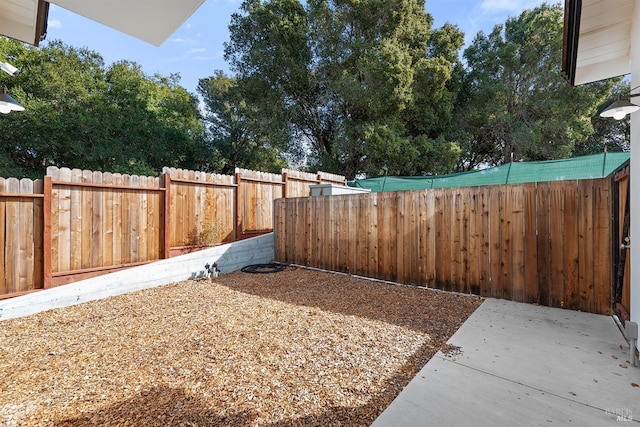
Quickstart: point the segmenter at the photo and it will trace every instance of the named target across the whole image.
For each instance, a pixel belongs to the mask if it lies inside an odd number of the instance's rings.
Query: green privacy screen
[[[619,169],[628,161],[630,156],[628,152],[618,153],[604,153],[568,159],[531,162],[517,162],[480,170],[440,176],[384,177],[363,179],[351,181],[347,185],[369,189],[373,192],[394,191],[477,186],[552,181],[591,179],[607,177]]]

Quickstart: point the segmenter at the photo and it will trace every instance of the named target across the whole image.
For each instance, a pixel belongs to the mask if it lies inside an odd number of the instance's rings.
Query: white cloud
[[[55,28],[57,29],[62,28],[62,23],[60,20],[56,19],[52,19],[48,20],[47,26],[51,28]]]
[[[186,55],[192,55],[204,52],[208,49],[205,48],[190,48],[186,53]]]
[[[480,9],[485,12],[490,14],[501,13],[508,13],[519,12],[525,9],[529,9],[537,6],[543,3],[544,0],[484,0],[480,5]]]

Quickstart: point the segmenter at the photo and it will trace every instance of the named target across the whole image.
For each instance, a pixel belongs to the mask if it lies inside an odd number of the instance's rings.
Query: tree
[[[608,96],[614,80],[595,83],[579,87],[572,87],[565,82],[560,74],[562,46],[563,11],[560,5],[551,6],[544,4],[532,10],[525,10],[518,18],[509,18],[504,25],[497,25],[489,35],[480,32],[464,53],[467,64],[466,89],[462,95],[465,101],[458,104],[461,108],[460,133],[468,135],[458,167],[462,170],[474,168],[480,164],[497,165],[514,160],[542,160],[569,157],[573,151],[575,142],[584,140],[594,131],[591,119],[597,108]]]
[[[76,49],[56,40],[41,48],[29,47],[18,42],[2,38],[0,42],[0,54],[23,71],[15,78],[0,76],[0,82],[27,108],[24,112],[8,114],[0,119],[0,176],[41,177],[49,165],[127,173],[157,174],[163,166],[192,167],[205,155],[201,124],[196,99],[177,84],[178,77],[145,76],[137,64],[126,62],[119,62],[106,67],[100,54],[84,49]]]
[[[309,165],[353,177],[358,174],[380,175],[384,169],[396,174],[421,174],[450,169],[457,156],[457,144],[440,135],[440,119],[450,114],[455,97],[448,86],[454,67],[452,60],[462,44],[462,34],[451,25],[439,32],[431,32],[431,17],[424,12],[424,1],[400,0],[387,1],[309,0],[304,8],[298,0],[245,0],[239,13],[233,14],[230,26],[230,40],[225,47],[225,57],[237,75],[237,87],[244,102],[265,122],[270,120],[275,140],[286,134],[289,153],[307,148]]]
[[[197,88],[203,99],[206,113],[204,119],[208,133],[207,137],[212,152],[210,160],[209,168],[227,174],[233,174],[236,167],[279,173],[281,169],[287,165],[286,159],[281,156],[286,147],[287,136],[277,127],[271,129],[271,125],[278,121],[262,120],[262,116],[258,114],[246,103],[238,89],[237,79],[225,76],[222,71],[218,71],[211,77],[201,79]]]
[[[613,152],[630,151],[630,120],[629,115],[622,120],[613,120],[610,118],[603,118],[596,114],[591,120],[594,131],[586,140],[576,142],[573,153],[574,156],[578,156],[592,154],[601,153],[605,150]],[[612,88],[611,95],[597,108],[599,113],[619,97],[630,93],[630,86],[628,81],[621,81]]]

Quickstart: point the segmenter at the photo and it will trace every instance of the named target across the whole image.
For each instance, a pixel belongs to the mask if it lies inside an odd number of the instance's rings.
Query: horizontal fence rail
[[[309,195],[309,185],[323,183],[346,185],[345,177],[321,172],[314,174],[283,169],[282,174],[272,174],[238,169],[234,176],[165,168],[161,177],[149,177],[63,168],[49,167],[45,178],[39,180],[0,178],[0,299],[72,282],[196,250],[224,242],[230,242],[271,231],[273,222],[273,199],[281,197],[299,197]]]
[[[277,260],[397,282],[440,289],[605,314],[610,314],[613,273],[612,252],[612,185],[610,179],[597,179],[494,186],[287,199],[275,200],[275,251]]]

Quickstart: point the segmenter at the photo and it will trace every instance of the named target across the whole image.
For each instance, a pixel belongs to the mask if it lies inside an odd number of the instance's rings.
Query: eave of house
[[[0,34],[17,40],[37,46],[39,42],[43,40],[46,35],[47,21],[48,17],[49,3],[42,0],[0,0]]]
[[[159,46],[189,18],[202,4],[205,0],[54,0],[47,2],[43,0],[0,0],[0,34],[17,40],[37,46],[46,36],[49,2],[56,5],[117,30],[154,45]]]
[[[565,0],[563,57],[562,70],[563,74],[572,85],[579,85],[627,74],[631,72],[630,59],[632,15],[636,0]]]

